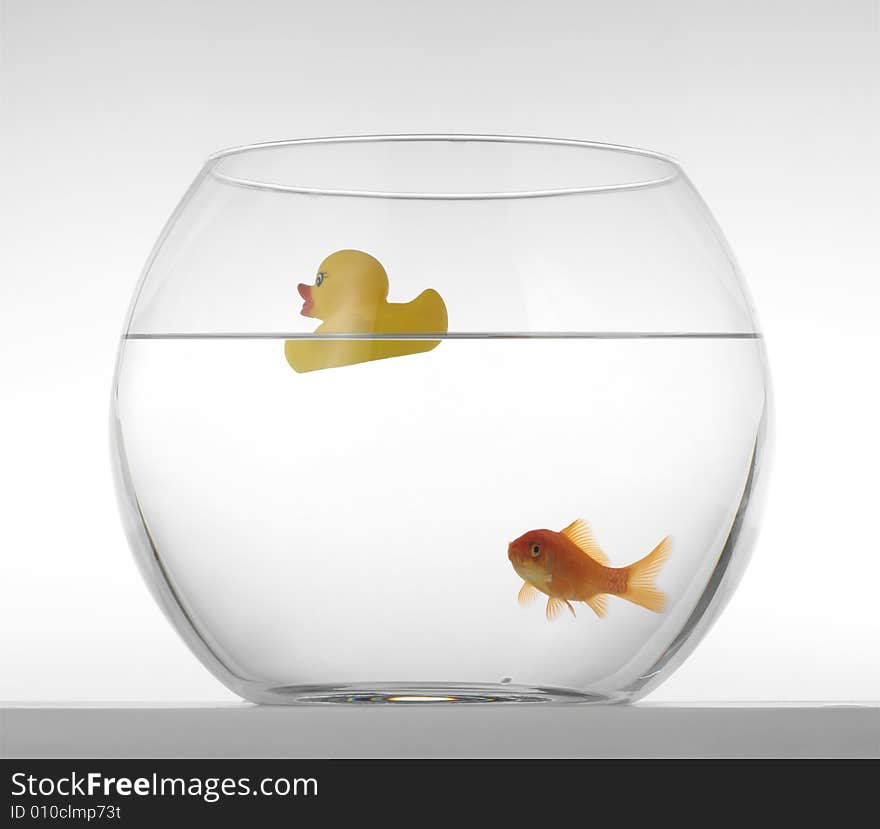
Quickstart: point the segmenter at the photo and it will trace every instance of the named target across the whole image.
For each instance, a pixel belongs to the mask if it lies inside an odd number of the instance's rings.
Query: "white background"
[[[290,2],[171,2],[8,0],[0,4],[2,216],[0,249],[0,700],[233,700],[191,655],[153,604],[129,554],[116,513],[108,457],[107,412],[116,341],[138,273],[163,223],[207,154],[221,147],[289,137],[386,132],[478,132],[550,135],[638,145],[678,156],[724,228],[751,286],[768,340],[776,388],[778,440],[764,527],[751,567],[726,613],[684,666],[652,696],[651,700],[880,700],[880,529],[878,525],[880,298],[878,235],[880,40],[877,3],[866,0],[811,0],[628,2]]]

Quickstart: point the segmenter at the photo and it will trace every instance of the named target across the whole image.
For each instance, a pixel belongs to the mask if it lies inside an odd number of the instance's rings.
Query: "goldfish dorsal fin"
[[[597,562],[608,567],[609,562],[608,557],[597,543],[590,527],[588,523],[582,519],[577,519],[572,523],[563,529],[560,533],[570,540],[581,550]]]
[[[607,610],[607,599],[604,594],[600,594],[584,600],[584,601],[596,614],[599,618],[603,618],[606,614]]]
[[[520,606],[524,607],[530,604],[537,596],[539,591],[534,586],[528,582],[524,582],[517,596],[517,600]]]

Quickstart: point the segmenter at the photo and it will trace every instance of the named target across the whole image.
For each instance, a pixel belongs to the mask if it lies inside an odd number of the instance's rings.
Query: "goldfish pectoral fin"
[[[539,592],[533,585],[528,582],[524,582],[518,594],[517,599],[518,604],[523,607],[527,606],[536,599]]]
[[[565,536],[570,540],[581,550],[596,561],[604,566],[608,566],[609,561],[607,556],[596,541],[589,524],[582,519],[577,519],[562,530],[561,534]]]
[[[600,618],[604,618],[607,611],[607,597],[603,594],[599,594],[588,599],[584,599],[584,601],[595,613]]]
[[[549,597],[546,608],[546,617],[548,621],[554,621],[559,615],[561,611],[568,603],[556,597]]]

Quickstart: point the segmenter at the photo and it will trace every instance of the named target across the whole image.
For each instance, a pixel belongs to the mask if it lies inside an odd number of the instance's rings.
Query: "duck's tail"
[[[664,610],[666,603],[666,595],[656,587],[655,581],[658,574],[668,556],[671,549],[671,537],[667,536],[646,556],[642,559],[625,568],[627,572],[626,589],[619,596],[631,602],[654,612],[660,613]]]
[[[443,299],[434,289],[428,288],[420,294],[408,304],[411,310],[410,315],[413,323],[423,332],[445,334],[448,330],[448,312]]]

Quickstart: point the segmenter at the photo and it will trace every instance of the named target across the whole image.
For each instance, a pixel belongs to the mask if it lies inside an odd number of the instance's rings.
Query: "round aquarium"
[[[198,658],[233,692],[259,703],[633,701],[659,685],[691,651],[730,597],[755,541],[769,426],[769,385],[764,346],[747,290],[715,220],[679,165],[660,153],[581,141],[461,135],[416,135],[285,141],[234,149],[211,156],[167,224],[138,284],[120,345],[112,402],[112,428],[118,492],[131,546],[155,599]]]

